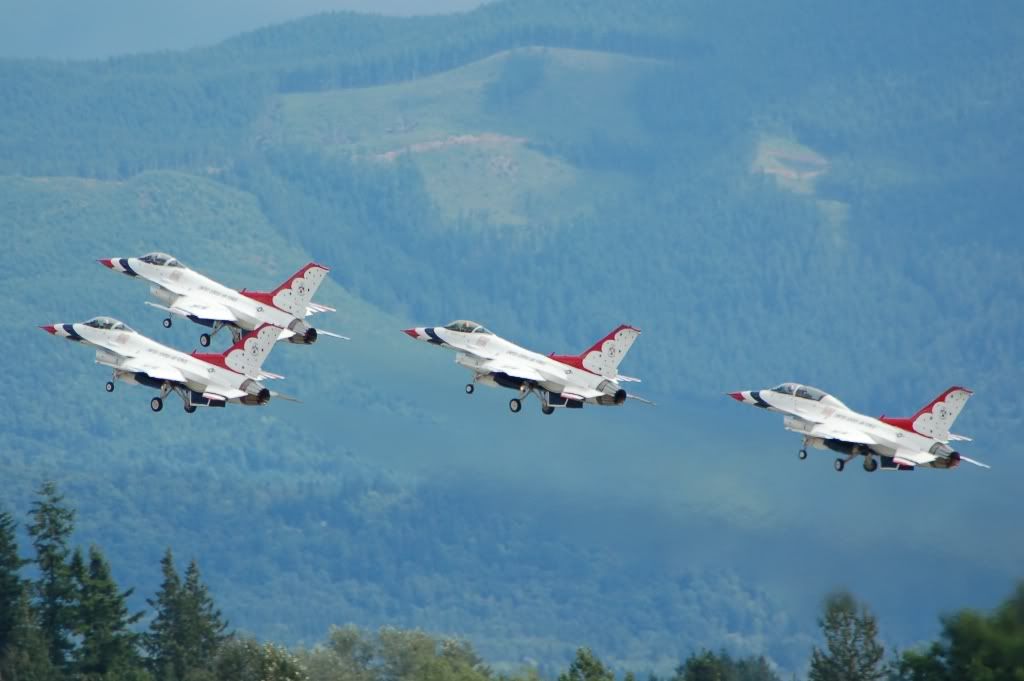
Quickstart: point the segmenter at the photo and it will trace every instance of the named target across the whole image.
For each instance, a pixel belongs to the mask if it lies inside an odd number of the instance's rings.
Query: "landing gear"
[[[194,413],[197,409],[197,407],[193,405],[185,403],[184,407],[184,411],[189,414],[190,414]]]
[[[509,406],[511,413],[517,413],[521,410],[522,406],[521,400],[517,398],[510,399]]]
[[[834,463],[834,467],[837,472],[842,472],[845,467],[845,459],[837,458]]]
[[[863,466],[865,471],[869,472],[873,472],[877,470],[879,465],[877,461],[873,458],[870,457],[865,459]]]
[[[808,453],[805,448],[798,451],[798,457],[800,460],[804,460],[808,457]]]
[[[209,347],[211,342],[211,338],[210,334],[202,333],[199,338],[200,345],[204,347]]]
[[[546,415],[550,415],[554,413],[555,407],[545,404],[541,408],[542,413]]]
[[[155,397],[151,399],[150,405],[152,412],[158,412],[162,410],[163,406],[163,400],[159,397]]]
[[[109,393],[113,392],[115,388],[115,383],[114,385],[113,381],[108,381],[105,385],[105,391]]]
[[[173,323],[171,318],[170,317],[166,318],[162,321],[162,323],[164,328],[171,328]]]
[[[468,383],[465,387],[465,392],[467,395],[471,395],[475,392],[475,387],[473,383]]]

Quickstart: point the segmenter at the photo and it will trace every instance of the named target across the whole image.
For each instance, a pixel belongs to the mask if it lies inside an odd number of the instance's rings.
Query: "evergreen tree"
[[[0,657],[6,651],[11,643],[17,621],[18,609],[25,590],[23,581],[20,575],[21,568],[28,562],[20,558],[18,554],[16,536],[16,523],[9,512],[0,511]]]
[[[48,643],[37,623],[35,614],[32,609],[27,588],[22,593],[11,614],[13,624],[7,649],[0,652],[0,679],[15,681],[59,681],[62,677],[61,673],[53,664],[50,659]]]
[[[180,579],[174,565],[173,553],[168,548],[162,561],[163,582],[155,598],[147,601],[156,613],[144,641],[149,658],[150,671],[161,681],[184,681],[191,673],[201,670],[209,670],[220,646],[227,638],[225,631],[227,627],[220,610],[216,608],[206,586],[202,583],[197,563],[193,559],[186,571],[184,584]]]
[[[878,640],[878,631],[876,619],[864,605],[857,603],[850,593],[841,592],[830,595],[826,600],[824,616],[818,621],[826,640],[826,650],[814,648],[810,664],[809,681],[877,681],[886,677],[886,666],[882,663],[884,648]]]
[[[99,549],[94,546],[89,549],[88,568],[81,571],[73,571],[76,577],[79,596],[78,634],[81,638],[80,646],[75,652],[76,671],[83,675],[106,675],[112,672],[128,670],[139,666],[139,658],[137,649],[139,636],[130,629],[141,617],[143,613],[129,614],[127,600],[133,592],[132,588],[120,593],[111,574],[109,565]],[[76,551],[76,558],[80,559],[81,553]]]
[[[614,681],[614,673],[605,667],[589,648],[582,647],[577,650],[574,660],[567,671],[559,675],[558,681]]]
[[[225,632],[228,626],[220,610],[216,608],[206,586],[202,583],[197,562],[193,559],[186,570],[184,583],[181,593],[181,606],[184,650],[186,651],[186,661],[195,667],[206,666],[214,657],[221,644],[228,638]]]
[[[35,562],[40,576],[34,585],[38,616],[43,635],[47,643],[49,658],[56,667],[64,668],[67,663],[67,654],[73,646],[70,636],[75,623],[74,587],[68,563],[69,541],[73,529],[74,511],[64,504],[64,498],[58,491],[54,481],[45,481],[37,492],[38,498],[33,502],[30,513],[31,523],[28,528],[36,553]]]
[[[159,590],[153,599],[147,599],[147,603],[154,611],[154,617],[150,624],[149,631],[143,638],[144,647],[148,656],[148,666],[153,675],[161,681],[183,679],[185,671],[180,639],[181,621],[181,585],[180,578],[175,568],[172,551],[168,547],[161,561],[163,580]]]

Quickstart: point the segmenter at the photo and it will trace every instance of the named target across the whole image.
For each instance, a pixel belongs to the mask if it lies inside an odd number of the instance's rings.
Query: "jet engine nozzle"
[[[625,403],[628,396],[626,390],[620,388],[613,393],[603,395],[597,398],[597,403],[606,406],[620,406]]]
[[[270,402],[271,398],[271,391],[256,381],[248,380],[240,387],[248,394],[239,400],[239,403],[250,406],[263,406]]]
[[[295,320],[289,326],[289,330],[295,333],[287,339],[289,343],[298,344],[304,344],[308,345],[316,342],[318,338],[318,333],[316,329],[307,325],[300,320]]]

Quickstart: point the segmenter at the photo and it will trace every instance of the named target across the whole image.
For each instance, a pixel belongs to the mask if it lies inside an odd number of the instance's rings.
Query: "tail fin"
[[[264,324],[256,329],[246,334],[229,349],[219,356],[226,367],[250,377],[259,377],[261,367],[275,345],[282,329],[276,326],[268,324]]]
[[[621,325],[578,356],[565,356],[551,355],[552,359],[613,379],[617,376],[617,370],[619,365],[640,333],[640,330],[628,325]]]
[[[329,272],[329,268],[310,262],[290,277],[286,281],[269,293],[242,291],[244,295],[267,302],[284,311],[301,318],[306,316],[308,307],[313,296]]]
[[[883,422],[941,441],[948,441],[950,437],[950,429],[973,392],[965,388],[954,386],[949,388],[916,413],[912,418],[899,418],[881,417]]]

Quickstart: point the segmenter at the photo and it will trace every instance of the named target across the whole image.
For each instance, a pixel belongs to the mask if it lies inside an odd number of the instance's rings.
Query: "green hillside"
[[[0,60],[0,229],[9,238],[0,260],[1,310],[14,329],[0,339],[9,396],[0,415],[5,441],[1,506],[23,511],[40,479],[56,477],[82,514],[81,540],[102,542],[121,581],[151,594],[163,549],[198,557],[225,611],[238,628],[287,643],[319,641],[330,624],[393,625],[467,636],[488,661],[507,668],[532,659],[547,671],[561,668],[578,644],[590,644],[617,668],[668,670],[701,646],[765,655],[789,671],[806,660],[821,595],[844,583],[873,601],[902,647],[934,635],[936,612],[968,603],[992,606],[1018,575],[1024,548],[1006,540],[1021,509],[1014,481],[1024,468],[1013,449],[1024,429],[1017,403],[1024,275],[1017,181],[1023,149],[1024,39],[1015,5],[874,1],[829,9],[805,0],[772,4],[507,0],[464,15],[401,19],[331,13],[239,36],[212,48],[83,62]],[[109,396],[87,350],[42,335],[36,325],[109,314],[175,347],[193,349],[199,329],[183,322],[162,330],[159,312],[143,305],[146,288],[93,262],[160,249],[234,287],[271,288],[310,259],[333,267],[317,299],[340,310],[317,321],[354,339],[278,348],[267,365],[302,402],[187,416],[178,409],[149,414],[146,390],[126,385]],[[909,414],[949,384],[966,384],[977,391],[956,429],[976,438],[963,449],[996,470],[921,471],[905,476],[830,472],[825,455],[797,463],[797,440],[766,415],[742,410],[722,394],[786,380],[811,382],[870,413]],[[622,369],[645,380],[636,390],[660,404],[543,417],[535,406],[509,415],[504,392],[461,393],[466,376],[443,351],[412,343],[399,329],[470,317],[538,351],[579,352],[620,321],[645,329]]]

